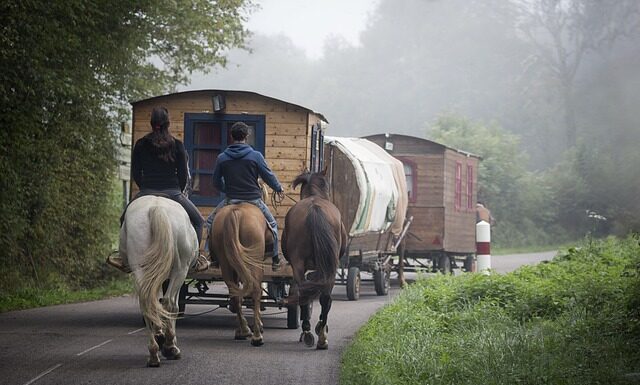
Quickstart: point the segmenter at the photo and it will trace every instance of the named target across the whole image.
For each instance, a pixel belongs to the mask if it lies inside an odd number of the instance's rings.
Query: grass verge
[[[67,284],[61,279],[56,279],[57,275],[53,274],[48,276],[42,282],[32,282],[28,279],[23,278],[18,285],[3,288],[0,298],[0,312],[4,312],[52,305],[97,300],[121,295],[133,292],[133,286],[130,277],[114,278],[96,283],[95,287],[87,288],[73,288]]]
[[[341,384],[623,384],[629,383],[627,374],[640,372],[640,247],[637,236],[622,240],[591,241],[562,253],[551,262],[522,268],[510,274],[445,276],[420,280],[402,292],[395,302],[381,310],[359,332],[344,354],[341,371]]]

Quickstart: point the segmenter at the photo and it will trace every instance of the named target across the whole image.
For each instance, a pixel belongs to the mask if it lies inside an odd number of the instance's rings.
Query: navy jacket
[[[250,200],[262,198],[262,191],[259,186],[257,180],[260,176],[264,182],[276,192],[281,192],[283,190],[277,178],[268,166],[264,158],[261,153],[253,149],[250,145],[242,143],[237,143],[229,146],[218,156],[213,176],[213,181],[216,188],[225,193],[227,197],[231,199]]]

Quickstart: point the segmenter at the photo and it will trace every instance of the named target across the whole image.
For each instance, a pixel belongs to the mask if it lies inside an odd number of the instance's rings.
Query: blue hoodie
[[[225,193],[227,197],[231,199],[250,200],[258,199],[262,197],[262,192],[258,184],[258,177],[261,177],[266,184],[277,192],[283,191],[278,179],[268,166],[263,156],[260,152],[254,150],[250,145],[242,143],[237,143],[229,146],[218,156],[213,176],[213,182],[216,188]]]

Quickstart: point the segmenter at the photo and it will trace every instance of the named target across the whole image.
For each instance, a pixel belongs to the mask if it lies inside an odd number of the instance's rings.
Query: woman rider
[[[182,193],[186,188],[189,175],[186,152],[183,143],[171,135],[169,131],[170,122],[168,110],[164,107],[154,107],[151,114],[151,122],[152,132],[137,141],[133,150],[131,166],[133,178],[140,190],[134,199],[146,195],[156,195],[165,196],[181,204],[187,213],[195,229],[199,245],[201,240],[204,220],[196,206]],[[196,260],[192,270],[201,271],[208,268],[209,262],[201,253]],[[126,271],[128,270],[127,262],[111,255],[107,261],[112,265]]]

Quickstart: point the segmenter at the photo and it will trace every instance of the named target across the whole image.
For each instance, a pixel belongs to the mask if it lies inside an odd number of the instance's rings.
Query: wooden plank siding
[[[311,125],[322,120],[321,116],[306,108],[279,100],[250,92],[209,90],[205,91],[193,91],[166,95],[133,103],[133,112],[132,129],[134,142],[150,132],[150,118],[153,107],[160,105],[164,106],[169,110],[171,125],[170,132],[184,143],[185,113],[213,113],[212,97],[216,94],[224,94],[226,107],[223,114],[252,115],[260,115],[265,117],[265,159],[280,181],[286,193],[295,197],[299,195],[291,189],[292,180],[310,164],[310,156],[309,139],[311,135]],[[294,202],[287,198],[277,210],[271,204],[269,197],[265,201],[276,218],[281,231],[284,225],[284,216]],[[206,218],[214,207],[199,206],[201,212]],[[139,190],[133,181],[131,191],[132,197]]]
[[[477,186],[478,158],[429,140],[403,135],[388,135],[379,134],[365,137],[384,148],[386,142],[393,143],[392,155],[400,159],[406,159],[416,165],[416,202],[409,202],[407,216],[413,215],[414,219],[407,237],[405,246],[408,253],[413,254],[428,250],[441,250],[454,253],[475,253],[475,204],[477,197]],[[460,162],[462,167],[461,183],[462,205],[458,210],[455,206],[456,162]],[[473,166],[471,210],[467,208],[467,164]],[[436,244],[436,236],[441,240],[441,245]]]
[[[477,169],[475,159],[464,155],[455,151],[447,149],[444,154],[445,164],[445,193],[444,200],[446,209],[445,214],[445,227],[444,246],[447,251],[462,253],[475,251],[475,201],[471,201],[471,208],[467,208],[466,186],[467,188],[467,164],[474,164],[474,169]],[[459,163],[461,167],[461,203],[460,207],[456,207],[456,168]]]

